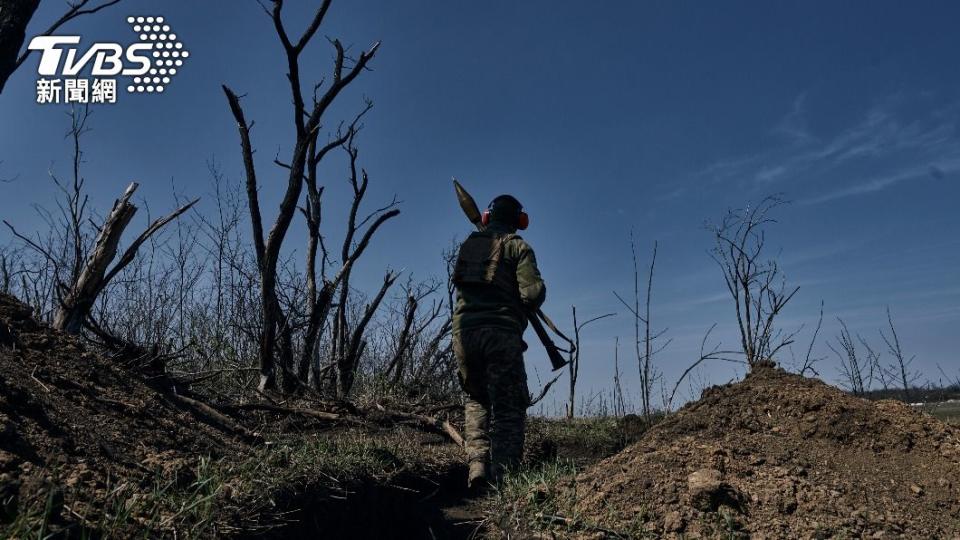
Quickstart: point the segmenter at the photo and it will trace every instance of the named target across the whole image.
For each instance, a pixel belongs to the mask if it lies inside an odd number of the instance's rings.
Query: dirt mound
[[[778,538],[871,537],[960,538],[960,430],[894,401],[869,402],[846,394],[817,380],[793,375],[776,368],[763,366],[755,369],[743,382],[710,388],[701,398],[651,429],[640,442],[585,471],[576,479],[576,511],[582,521],[615,530],[637,531],[670,537],[719,537],[742,536]]]
[[[106,358],[85,348],[83,342],[37,323],[26,306],[0,293],[0,538],[115,538],[308,537],[371,538],[462,537],[471,531],[442,514],[441,506],[457,506],[465,491],[465,464],[461,450],[436,429],[426,429],[416,414],[340,415],[330,411],[308,410],[306,400],[282,407],[256,402],[217,402],[175,387],[162,371],[146,373],[125,368],[118,358]]]
[[[148,385],[146,381],[105,358],[87,351],[79,340],[51,330],[31,319],[30,309],[9,296],[0,294],[0,524],[38,511],[47,515],[50,523],[90,525],[103,511],[108,499],[117,495],[117,488],[132,479],[152,479],[158,474],[188,482],[197,455],[217,457],[244,445],[241,441],[196,420],[194,416]],[[137,490],[125,490],[128,497]]]

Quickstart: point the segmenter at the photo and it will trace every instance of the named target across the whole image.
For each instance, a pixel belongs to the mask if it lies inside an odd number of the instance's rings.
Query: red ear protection
[[[500,204],[508,204],[512,207],[511,210],[516,209],[519,213],[515,224],[518,230],[523,230],[530,226],[530,218],[520,205],[520,202],[509,195],[502,195],[489,202],[490,206],[480,214],[480,222],[485,227],[489,227],[494,204],[495,206],[498,201],[504,200]]]
[[[529,225],[529,215],[525,212],[521,211],[517,221],[517,226],[518,230],[525,230]]]
[[[529,224],[529,215],[525,212],[521,211],[518,217],[517,222],[517,230],[524,230],[528,228]],[[490,222],[490,218],[491,212],[489,208],[484,210],[481,216],[481,222],[484,227],[488,226]]]

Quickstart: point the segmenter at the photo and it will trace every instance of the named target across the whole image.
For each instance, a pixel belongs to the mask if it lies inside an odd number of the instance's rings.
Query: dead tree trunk
[[[325,289],[318,291],[317,257],[320,253],[320,266],[319,279],[325,282],[327,265],[329,258],[320,229],[322,218],[322,206],[321,202],[324,188],[318,185],[318,165],[329,151],[343,145],[357,133],[359,121],[372,107],[372,103],[368,101],[366,106],[354,119],[346,131],[319,149],[316,138],[312,139],[308,151],[307,173],[305,179],[307,187],[306,201],[301,210],[307,222],[308,234],[308,242],[306,260],[307,288],[307,322],[298,370],[299,377],[303,383],[308,383],[312,366],[316,366],[315,359],[321,331],[329,310],[332,292]],[[320,293],[325,291],[330,293],[325,296]]]
[[[383,299],[386,293],[396,280],[399,274],[388,272],[378,293],[366,307],[364,314],[353,330],[348,341],[344,343],[345,350],[339,358],[338,371],[338,392],[341,397],[347,396],[352,388],[360,358],[366,345],[363,335],[366,328]]]
[[[104,284],[104,278],[107,268],[115,257],[122,234],[138,209],[129,201],[138,186],[138,183],[131,183],[123,194],[115,203],[112,210],[100,230],[94,245],[80,274],[63,299],[55,315],[53,324],[54,328],[77,335],[82,327],[83,322]]]
[[[39,0],[5,0],[0,3],[0,92],[1,94],[6,82],[18,66],[18,56],[24,40],[26,28],[39,4]]]
[[[343,89],[355,79],[374,55],[379,45],[375,43],[369,50],[362,53],[351,68],[345,69],[346,55],[341,43],[335,39],[336,58],[331,84],[321,96],[314,92],[312,108],[308,111],[305,105],[299,70],[300,55],[314,36],[322,22],[332,0],[323,0],[308,27],[295,43],[290,40],[281,18],[283,0],[274,0],[270,16],[286,56],[293,106],[292,116],[295,129],[295,142],[289,163],[276,163],[289,171],[286,187],[276,219],[265,239],[259,205],[258,189],[250,135],[251,124],[247,123],[237,95],[227,87],[223,88],[239,130],[253,234],[260,276],[262,323],[259,348],[260,374],[260,390],[276,389],[276,369],[274,356],[278,324],[282,316],[276,293],[277,265],[282,245],[295,212],[303,187],[308,158],[316,143],[322,116]],[[282,366],[292,372],[294,366]]]
[[[394,354],[385,371],[385,376],[389,377],[392,372],[395,385],[401,380],[404,367],[404,359],[407,354],[410,342],[411,331],[415,318],[418,306],[418,298],[412,293],[407,295],[403,326],[397,342],[397,347]]]
[[[379,225],[398,214],[396,198],[385,206],[372,212],[362,219],[359,218],[359,211],[369,184],[368,172],[357,167],[358,150],[355,144],[356,129],[352,129],[343,146],[349,157],[350,175],[349,179],[353,192],[353,198],[347,220],[347,225],[341,251],[341,260],[351,262],[342,267],[340,273],[340,294],[333,326],[332,353],[337,369],[336,373],[338,393],[344,394],[352,386],[356,352],[352,348],[359,345],[349,332],[346,314],[349,306],[349,295],[350,279],[353,267],[352,263],[356,261],[361,251],[360,246],[367,243]],[[364,234],[361,244],[353,248],[355,238],[365,224],[377,217]],[[363,323],[357,328],[362,331],[367,323]],[[344,373],[343,368],[351,371]],[[385,293],[386,289],[381,289],[381,293]],[[390,284],[396,279],[395,275]]]
[[[343,394],[343,388],[352,385],[352,374],[344,373],[340,367],[349,367],[351,361],[346,357],[351,353],[347,350],[348,344],[347,312],[349,300],[350,277],[352,272],[352,267],[344,271],[335,319],[333,326],[334,330],[333,341],[333,353],[338,369],[337,374],[339,392]],[[356,132],[349,136],[344,148],[349,156],[350,172],[350,182],[354,195],[348,216],[347,225],[341,250],[341,260],[348,260],[354,236],[357,230],[357,219],[359,208],[368,186],[368,179],[365,170],[362,175],[362,180],[358,181],[358,173],[357,166],[358,150],[354,144]]]

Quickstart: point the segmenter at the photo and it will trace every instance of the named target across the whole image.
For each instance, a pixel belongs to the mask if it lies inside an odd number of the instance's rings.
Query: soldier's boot
[[[467,483],[468,489],[472,494],[481,494],[490,487],[490,473],[488,463],[480,461],[471,461],[469,465],[468,479]]]

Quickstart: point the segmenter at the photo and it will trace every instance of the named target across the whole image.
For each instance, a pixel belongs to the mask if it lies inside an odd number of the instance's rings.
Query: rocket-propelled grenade
[[[459,203],[464,213],[471,223],[478,227],[477,228],[482,230],[482,218],[481,213],[474,199],[454,177],[453,181]]]

